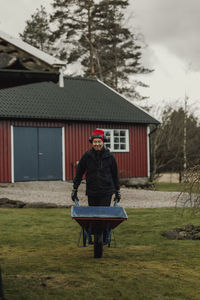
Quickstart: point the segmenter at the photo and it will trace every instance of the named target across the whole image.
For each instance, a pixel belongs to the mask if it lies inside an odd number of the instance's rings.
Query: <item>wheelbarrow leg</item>
[[[82,228],[78,239],[78,247],[87,247],[87,241],[89,246],[90,245],[93,244],[91,234],[91,230],[88,231],[88,229]],[[81,243],[82,240],[82,245]]]
[[[105,245],[109,245],[107,246],[110,247],[111,239],[111,232],[110,225],[108,222],[106,230],[105,242]]]
[[[101,258],[103,253],[103,231],[96,231],[94,234],[94,258]]]
[[[91,233],[92,231],[92,225],[90,222],[87,229],[87,232],[88,244],[91,245],[93,244],[92,239]]]
[[[80,247],[86,247],[87,245],[86,246],[87,242],[87,233],[85,229],[83,228],[82,227],[80,234],[79,233],[78,244],[77,242],[79,248]],[[83,243],[82,245],[81,243],[81,239]]]
[[[87,239],[87,233],[85,229],[83,229],[83,247],[86,247]]]

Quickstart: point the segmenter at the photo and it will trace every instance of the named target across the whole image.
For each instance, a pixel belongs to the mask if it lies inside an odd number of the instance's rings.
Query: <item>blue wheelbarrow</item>
[[[86,247],[87,241],[90,236],[94,234],[94,258],[101,258],[103,254],[103,247],[106,243],[110,248],[111,238],[111,234],[112,230],[118,226],[119,224],[128,219],[128,217],[125,211],[121,206],[117,206],[117,201],[114,201],[114,206],[83,206],[79,206],[78,200],[75,200],[75,206],[72,207],[71,211],[71,215],[73,219],[75,219],[82,228],[81,233],[83,237],[83,247]],[[106,233],[106,238],[105,236]]]

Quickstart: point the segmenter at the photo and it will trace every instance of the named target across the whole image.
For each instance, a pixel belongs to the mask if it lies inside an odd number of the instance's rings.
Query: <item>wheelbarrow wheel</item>
[[[94,258],[101,258],[103,253],[103,232],[99,232],[101,233],[95,233],[94,236]]]

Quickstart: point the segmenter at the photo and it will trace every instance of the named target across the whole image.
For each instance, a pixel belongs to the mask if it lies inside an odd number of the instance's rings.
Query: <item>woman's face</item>
[[[104,144],[102,140],[98,138],[94,138],[92,142],[92,148],[93,146],[94,150],[98,151],[96,150],[102,150]]]

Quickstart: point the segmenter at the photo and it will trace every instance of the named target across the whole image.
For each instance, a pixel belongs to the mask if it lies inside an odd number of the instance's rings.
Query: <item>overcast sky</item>
[[[144,54],[145,61],[150,65],[148,66],[155,68],[155,72],[149,76],[147,81],[151,85],[150,90],[151,98],[157,101],[177,99],[180,103],[184,98],[186,93],[190,99],[189,104],[194,110],[196,106],[200,106],[200,42],[199,38],[200,28],[200,20],[199,16],[200,8],[200,0],[136,0],[131,2],[135,11],[135,22],[139,27],[144,36],[148,46]]]
[[[183,103],[186,93],[189,98],[189,105],[193,110],[200,106],[200,41],[199,37],[200,33],[200,0],[130,0],[131,7],[135,15],[129,20],[134,28],[143,33],[147,46],[143,53],[143,61],[145,65],[156,70],[152,74],[146,75],[141,78],[144,82],[150,85],[150,88],[139,90],[144,95],[150,96],[150,103],[176,102]],[[29,19],[30,15],[35,12],[36,8],[39,8],[41,4],[49,10],[52,0],[0,0],[0,29],[11,35],[17,36],[19,32],[23,31],[25,24],[25,20]]]

